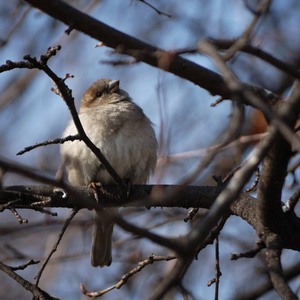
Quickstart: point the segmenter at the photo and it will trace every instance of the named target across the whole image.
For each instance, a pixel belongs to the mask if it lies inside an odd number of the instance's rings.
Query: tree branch
[[[240,49],[239,50],[239,51],[256,56],[257,57],[275,67],[279,69],[296,78],[300,79],[300,71],[295,67],[294,66],[280,60],[273,56],[267,52],[250,44],[246,44],[245,46]],[[209,38],[209,41],[215,45],[218,49],[229,49],[235,42],[235,40],[229,40],[215,39]]]
[[[133,185],[132,190],[128,197],[120,193],[116,185],[103,186],[103,189],[97,187],[97,193],[101,207],[163,207],[177,207],[188,208],[193,207],[210,208],[217,196],[221,192],[222,188],[215,186],[187,186],[182,193],[170,201],[167,196],[162,200],[158,199],[156,195],[166,195],[176,193],[177,189],[183,187],[176,185]],[[63,194],[63,190],[48,186],[35,185],[33,186],[11,186],[0,188],[0,211],[11,208],[19,209],[22,208],[31,208],[40,204],[44,207],[55,207],[72,208],[76,206],[79,208],[85,208],[89,209],[98,207],[94,199],[94,192],[86,186],[78,187],[73,187],[74,194],[77,194],[94,202],[95,206],[91,205],[89,201],[85,202],[79,203],[76,197],[71,194]],[[50,201],[45,202],[41,201],[41,195]]]
[[[91,297],[99,297],[105,294],[114,289],[120,289],[127,281],[129,279],[136,274],[146,267],[148,265],[158,261],[168,261],[176,259],[177,257],[173,255],[167,256],[157,256],[153,254],[146,259],[138,263],[138,266],[128,272],[121,277],[120,281],[113,285],[112,286],[100,291],[94,292],[88,292],[82,283],[80,286],[81,290],[84,295]]]
[[[280,297],[285,300],[297,300],[298,298],[297,296],[291,289],[284,278],[281,263],[281,252],[282,246],[281,239],[277,234],[268,235],[266,243],[267,249],[266,256],[267,266],[269,271],[270,277],[272,283],[274,288]]]
[[[27,61],[23,61],[17,62],[7,61],[6,64],[0,66],[0,72],[2,72],[13,69],[17,68],[21,68],[36,69],[43,70],[49,77],[53,82],[58,89],[54,91],[64,100],[68,107],[72,116],[75,125],[78,132],[77,138],[83,141],[90,150],[94,153],[101,163],[106,169],[113,179],[121,188],[125,188],[124,184],[120,177],[104,156],[99,148],[96,147],[86,134],[80,121],[80,119],[77,113],[73,97],[71,91],[65,83],[65,80],[71,76],[68,73],[64,79],[59,77],[51,70],[47,64],[48,60],[58,52],[62,48],[59,46],[48,48],[47,53],[41,56],[39,61],[34,57],[29,56],[31,55],[25,55],[24,58]],[[48,142],[44,142],[36,145],[28,147],[18,154],[22,154],[39,146],[44,145]],[[58,143],[62,143],[61,139]],[[52,140],[50,143],[54,143]]]
[[[13,268],[4,264],[0,261],[0,269],[17,282],[21,285],[27,290],[31,292],[33,295],[33,299],[46,300],[59,300],[59,299],[52,296],[45,292],[35,285],[25,279],[13,271]]]
[[[118,53],[129,55],[133,57],[138,61],[141,61],[154,67],[163,69],[180,77],[186,79],[207,90],[213,95],[220,95],[225,99],[230,99],[232,95],[231,90],[229,90],[222,77],[218,74],[178,55],[176,51],[167,51],[153,46],[117,30],[83,13],[66,3],[60,0],[51,0],[47,1],[39,0],[23,0],[44,12],[55,19],[59,20],[74,29],[82,32],[100,41],[106,46],[114,49]],[[268,97],[262,88],[244,84],[244,88],[249,88],[252,92]]]

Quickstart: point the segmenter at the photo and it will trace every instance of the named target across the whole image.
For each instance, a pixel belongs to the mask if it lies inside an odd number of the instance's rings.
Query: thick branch
[[[122,194],[116,185],[112,185],[102,188],[98,188],[98,200],[101,207],[178,207],[185,208],[196,207],[209,209],[214,204],[215,200],[224,188],[213,186],[187,186],[182,191],[182,186],[170,185],[134,185],[128,197]],[[51,186],[15,186],[5,187],[0,190],[0,211],[11,208],[19,209],[24,208],[34,209],[37,207],[57,207],[74,208],[74,207],[91,209],[97,207],[97,204],[94,200],[94,191],[86,187],[72,187],[72,194],[63,194],[62,189],[56,189]],[[244,192],[231,205],[228,213],[241,217],[256,230],[258,229],[256,210],[257,200]],[[300,220],[293,214],[286,213],[285,217],[280,225],[286,236],[283,243],[285,248],[300,250],[300,241],[294,237],[300,235]],[[85,200],[78,201],[78,195]],[[177,197],[168,198],[169,194]],[[176,192],[180,190],[180,195]]]
[[[83,13],[64,2],[59,0],[43,1],[45,0],[24,0],[28,3],[54,18],[61,21],[76,30],[78,30],[102,42],[107,46],[116,49],[117,52],[126,54],[135,57],[138,61],[142,61],[152,66],[162,68],[180,77],[187,79],[192,82],[207,90],[213,95],[221,95],[225,98],[230,98],[230,92],[220,75],[179,56],[174,53],[168,52],[150,45],[135,38],[119,31]]]
[[[196,207],[209,208],[222,189],[215,186],[189,186],[182,190],[182,186],[154,185],[134,185],[128,197],[124,193],[123,195],[115,184],[101,188],[97,188],[98,200],[102,207],[181,207],[185,208]],[[86,202],[86,207],[84,200],[80,203],[71,195],[63,195],[63,191],[49,186],[42,186],[37,185],[33,186],[16,186],[4,187],[0,192],[0,211],[8,205],[14,208],[29,208],[34,205],[40,205],[44,207],[57,207],[74,208],[74,206],[81,208],[91,208],[90,202]],[[85,186],[79,187],[74,186],[73,191],[78,194],[87,199],[94,199],[94,191]],[[167,194],[174,195],[179,188],[182,192],[178,196],[168,200]],[[163,201],[159,200],[156,196],[159,194],[165,196]],[[42,201],[43,198],[48,200],[45,202]]]
[[[163,69],[180,77],[188,80],[205,89],[213,95],[219,95],[226,99],[232,99],[232,92],[228,87],[223,78],[218,74],[195,63],[183,58],[175,51],[167,51],[160,49],[119,31],[83,13],[62,1],[58,0],[45,1],[41,0],[24,0],[33,6],[41,10],[52,17],[70,26],[70,30],[78,30],[100,41],[105,45],[109,47],[114,48],[117,53],[125,54],[134,57],[137,61],[141,61],[154,67]],[[250,91],[255,94],[260,98],[269,103],[279,99],[272,92],[267,92],[262,88],[246,84],[243,84],[243,88]],[[241,97],[239,100],[248,105],[254,105],[245,98]]]
[[[272,232],[280,234],[282,238],[286,238],[286,232],[282,231],[281,222],[285,218],[281,205],[281,197],[282,189],[286,176],[288,163],[292,155],[291,146],[281,135],[277,135],[272,147],[263,161],[260,184],[258,188],[258,193],[257,202],[258,200],[257,210],[258,218],[262,226],[257,235],[264,233]],[[293,129],[299,115],[300,109],[300,83],[297,81],[291,94],[287,102],[280,107],[277,108],[279,117],[283,120]],[[270,130],[276,132],[276,124],[271,123]]]

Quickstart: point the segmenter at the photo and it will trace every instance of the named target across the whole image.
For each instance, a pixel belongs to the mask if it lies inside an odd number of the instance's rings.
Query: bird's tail
[[[93,241],[91,255],[91,262],[92,266],[96,267],[101,266],[99,267],[110,266],[112,259],[112,241],[113,227],[114,223],[106,220],[104,221],[99,214],[95,210]],[[106,212],[109,209],[105,209]],[[103,209],[102,211],[102,217],[103,215]]]

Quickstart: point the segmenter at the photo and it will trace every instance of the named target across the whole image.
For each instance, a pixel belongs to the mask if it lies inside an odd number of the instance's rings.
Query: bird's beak
[[[108,87],[111,92],[113,93],[118,91],[119,89],[119,80],[111,80],[109,83]]]

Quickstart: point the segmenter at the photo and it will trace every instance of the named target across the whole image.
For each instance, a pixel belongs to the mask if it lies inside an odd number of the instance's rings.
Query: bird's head
[[[124,91],[119,88],[119,80],[103,79],[99,79],[90,86],[85,92],[82,98],[81,105],[81,109],[89,108],[104,105],[113,104],[117,104],[124,101],[131,101],[129,95]]]

